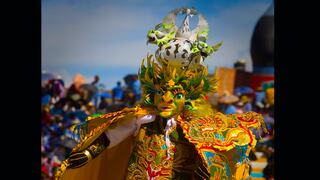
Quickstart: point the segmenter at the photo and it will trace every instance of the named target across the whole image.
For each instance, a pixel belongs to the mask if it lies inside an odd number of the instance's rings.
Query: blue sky
[[[71,82],[73,76],[77,73],[83,74],[88,82],[92,81],[95,74],[101,75],[101,83],[105,83],[108,89],[112,87],[127,74],[137,73],[141,61],[148,54],[154,54],[157,46],[150,44],[146,46],[146,37],[148,30],[152,28],[157,24],[172,10],[183,6],[194,7],[207,18],[210,28],[208,43],[212,45],[223,40],[223,44],[219,51],[207,58],[205,62],[209,65],[209,71],[213,72],[214,67],[220,66],[227,67],[232,67],[234,62],[241,58],[246,59],[248,65],[247,70],[252,72],[252,64],[250,54],[250,40],[256,23],[261,16],[268,8],[271,4],[273,0],[160,0],[156,1],[152,0],[115,0],[111,1],[105,0],[42,0],[42,70],[58,74],[65,80],[68,86]],[[191,18],[191,25],[197,23],[197,18]]]

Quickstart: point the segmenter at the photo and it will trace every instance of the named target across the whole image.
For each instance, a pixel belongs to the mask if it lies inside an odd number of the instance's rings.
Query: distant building
[[[235,88],[243,86],[246,86],[251,87],[252,78],[253,74],[252,72],[248,72],[243,70],[236,70],[236,75],[234,85]]]
[[[217,92],[219,96],[221,96],[223,95],[225,91],[228,91],[230,93],[232,93],[234,89],[235,80],[236,76],[236,71],[234,68],[218,67],[216,70],[218,78],[218,87]]]
[[[232,93],[236,87],[246,86],[250,87],[253,74],[250,72],[244,71],[243,69],[229,68],[223,67],[219,67],[215,70],[217,71],[218,81],[218,88],[217,92],[219,96],[223,95],[224,92],[227,91],[230,93]]]
[[[273,3],[264,14],[260,18],[257,23],[252,36],[251,43],[251,54],[253,65],[253,73],[251,85],[252,88],[255,89],[260,86],[265,82],[274,80],[274,7]]]
[[[241,59],[237,61],[234,63],[234,68],[237,70],[241,71],[245,71],[246,67],[246,61],[243,59]]]

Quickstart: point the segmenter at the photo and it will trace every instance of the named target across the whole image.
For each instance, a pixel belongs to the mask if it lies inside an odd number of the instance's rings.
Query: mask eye
[[[156,90],[156,94],[158,95],[162,95],[163,94],[161,90]]]
[[[178,93],[178,95],[177,93],[175,97],[178,99],[182,99],[183,98],[183,94],[182,93]]]

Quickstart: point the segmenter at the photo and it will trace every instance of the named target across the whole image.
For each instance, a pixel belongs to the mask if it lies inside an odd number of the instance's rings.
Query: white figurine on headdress
[[[185,68],[191,64],[195,64],[202,63],[206,57],[216,51],[220,47],[221,43],[219,43],[213,47],[206,44],[206,40],[208,36],[209,27],[207,22],[202,15],[197,13],[196,9],[183,8],[179,8],[172,11],[163,19],[162,23],[156,25],[155,30],[150,30],[148,34],[148,43],[153,43],[158,45],[159,47],[156,53],[156,57],[161,59],[168,63],[176,64]],[[198,24],[196,28],[190,31],[190,18],[194,15],[198,15],[199,19]],[[178,12],[186,15],[181,26],[178,29],[175,23]]]

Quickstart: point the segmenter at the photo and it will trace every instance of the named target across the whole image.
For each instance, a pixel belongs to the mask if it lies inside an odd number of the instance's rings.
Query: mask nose
[[[171,104],[173,102],[172,93],[168,91],[162,96],[162,101],[166,103]]]

